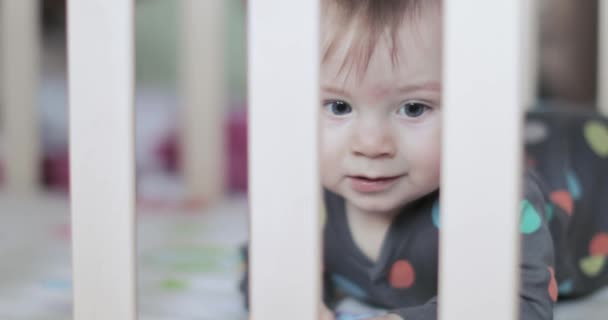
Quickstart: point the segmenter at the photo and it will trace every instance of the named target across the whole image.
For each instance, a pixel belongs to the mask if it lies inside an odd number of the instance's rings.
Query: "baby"
[[[357,315],[348,319],[437,320],[438,250],[440,226],[439,188],[440,184],[441,132],[442,8],[440,0],[322,0],[322,23],[321,108],[319,113],[321,173],[327,217],[324,229],[324,254],[323,258],[324,300],[320,313],[322,320],[344,319],[339,302],[354,300],[386,312],[379,316]],[[608,205],[608,160],[608,121],[596,115],[532,114],[527,117],[531,135],[528,140],[528,164],[535,166],[539,175],[528,172],[524,178],[524,192],[517,215],[522,241],[520,269],[519,318],[523,320],[551,320],[557,296],[574,297],[590,293],[608,283],[608,217],[602,212]],[[247,281],[245,277],[241,287],[246,294]]]
[[[440,182],[441,120],[442,21],[441,4],[439,0],[322,0],[322,44],[320,134],[321,175],[328,215],[324,233],[324,277],[326,284],[325,300],[330,308],[340,298],[349,297],[389,311],[386,315],[368,319],[437,319],[437,290],[439,215],[438,199]],[[522,211],[534,217],[536,222],[522,228],[523,241],[521,301],[520,306],[521,319],[552,319],[553,304],[557,297],[557,287],[554,277],[552,240],[544,219],[544,198],[532,178],[527,176],[524,199],[521,203]],[[335,319],[329,308],[323,307],[321,319]]]

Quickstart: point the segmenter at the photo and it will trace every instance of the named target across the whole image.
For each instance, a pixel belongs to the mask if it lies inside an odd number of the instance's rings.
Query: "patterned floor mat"
[[[241,320],[246,319],[237,285],[243,269],[237,246],[246,240],[246,203],[244,198],[235,198],[205,212],[143,212],[138,215],[138,279],[139,319],[146,320],[177,319]],[[0,319],[55,320],[68,320],[72,318],[72,291],[69,224],[67,199],[51,197],[39,200],[37,204],[31,203],[8,203],[3,197],[0,230],[0,313]]]

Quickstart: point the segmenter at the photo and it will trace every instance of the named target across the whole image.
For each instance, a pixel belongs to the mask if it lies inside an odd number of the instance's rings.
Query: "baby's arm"
[[[522,235],[522,242],[520,270],[521,274],[520,305],[520,320],[544,320],[553,318],[553,305],[557,298],[557,284],[555,279],[553,243],[548,225],[545,211],[547,207],[546,201],[534,176],[529,175],[525,181],[525,197],[521,204],[521,215],[520,231]]]

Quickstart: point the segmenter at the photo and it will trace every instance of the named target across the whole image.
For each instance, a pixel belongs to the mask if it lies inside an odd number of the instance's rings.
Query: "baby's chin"
[[[397,197],[394,195],[389,194],[387,195],[345,195],[344,197],[349,204],[363,211],[378,214],[393,214],[408,203],[413,200],[408,197]]]

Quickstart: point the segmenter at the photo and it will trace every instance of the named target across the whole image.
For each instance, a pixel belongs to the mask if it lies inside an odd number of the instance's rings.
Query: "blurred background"
[[[539,99],[570,106],[574,108],[580,108],[595,109],[597,88],[598,26],[598,0],[573,1],[569,0],[539,0],[539,68]]]
[[[246,37],[246,0],[225,0],[221,14],[221,41],[208,45],[221,47],[223,74],[218,80],[224,91],[218,136],[199,138],[220,140],[223,169],[222,181],[215,181],[221,188],[211,197],[194,193],[184,177],[182,132],[183,92],[180,88],[180,38],[183,34],[180,1],[154,0],[136,0],[135,4],[136,86],[136,158],[138,209],[139,298],[141,319],[246,319],[237,286],[243,267],[238,247],[247,240]],[[68,134],[66,66],[66,0],[38,0],[36,8],[39,64],[34,95],[37,150],[36,186],[15,197],[8,181],[7,157],[13,152],[7,145],[7,127],[4,111],[10,83],[0,83],[0,182],[1,188],[0,198],[0,319],[71,319],[71,287]],[[579,110],[595,110],[597,92],[598,0],[539,0],[537,66],[538,82],[534,84],[537,94],[533,105],[543,108],[561,107]],[[571,315],[597,311],[608,299],[607,294],[580,304],[571,304],[559,310],[556,319],[573,319]],[[2,0],[7,1],[37,1],[33,0]]]
[[[225,181],[216,183],[219,191],[210,196],[188,192],[188,182],[183,179],[181,131],[185,102],[184,90],[180,89],[180,57],[181,39],[191,36],[183,33],[183,1],[139,0],[135,2],[136,120],[136,159],[138,207],[139,303],[140,319],[246,319],[237,287],[243,268],[238,248],[247,239],[246,102],[245,0],[219,1],[222,5],[216,29],[221,32],[221,41],[207,44],[217,48],[223,57],[218,85],[222,93],[220,110],[218,135],[206,138],[219,141],[224,172],[220,175]],[[38,54],[39,65],[35,80],[35,118],[38,146],[36,186],[23,186],[9,181],[10,174],[0,174],[0,319],[71,319],[72,293],[70,238],[66,28],[66,0],[40,0],[35,7]],[[8,100],[3,98],[0,102],[0,172],[7,173],[7,164],[12,148],[4,148],[7,137],[4,108]],[[14,90],[14,83],[2,83],[0,96],[6,97],[6,90]],[[32,137],[24,137],[20,142],[29,143]],[[1,78],[9,82],[13,75]],[[23,0],[3,0],[4,3]],[[23,35],[11,41],[20,41]],[[0,10],[8,8],[3,3]]]

